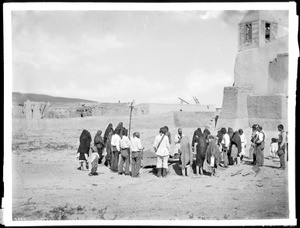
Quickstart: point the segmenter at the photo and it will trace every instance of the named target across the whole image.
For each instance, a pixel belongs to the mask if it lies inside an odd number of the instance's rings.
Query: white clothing
[[[270,156],[275,157],[276,155],[277,150],[278,152],[278,143],[276,142],[272,142],[270,145]]]
[[[99,154],[97,152],[93,152],[92,154],[91,152],[90,163],[92,163],[96,158],[98,161],[99,157]]]
[[[174,138],[174,144],[175,142],[174,150],[173,154],[171,155],[173,155],[180,152],[180,142],[181,138],[185,136],[183,133],[181,137],[179,134],[176,134]]]
[[[133,137],[133,139],[131,141],[131,151],[138,152],[136,151],[140,151],[144,148],[143,147],[141,143],[141,140],[139,138],[135,137]]]
[[[156,153],[156,155],[160,156],[164,156],[169,155],[170,146],[169,139],[167,135],[164,136],[163,134],[160,134],[156,136],[155,139],[153,146]],[[159,148],[158,145],[160,141],[161,141],[160,146],[159,144]],[[163,137],[163,140],[161,142],[162,137]]]
[[[111,146],[115,146],[116,147],[119,152],[120,150],[120,141],[121,139],[119,135],[117,134],[113,134],[111,140]]]
[[[263,141],[264,141],[264,134],[261,132],[256,133],[258,134],[258,140],[255,142],[260,143]]]
[[[124,135],[123,135],[121,140],[120,141],[120,145],[121,149],[125,149],[130,148],[131,143],[128,137]]]
[[[157,156],[157,168],[164,168],[168,169],[168,160],[169,156],[167,155],[165,156]],[[168,140],[168,137],[167,138]]]
[[[223,138],[221,144],[223,144],[228,150],[230,142],[230,138],[228,134],[226,132],[223,136]]]
[[[213,154],[210,159],[211,159],[210,161],[210,165],[213,169],[214,168],[215,162],[215,158]]]
[[[241,136],[240,134],[241,144],[241,155],[246,156],[247,156],[245,148],[246,148],[247,141],[244,132]]]

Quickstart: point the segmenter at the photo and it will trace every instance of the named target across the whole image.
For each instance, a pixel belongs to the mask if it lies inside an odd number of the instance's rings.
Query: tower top
[[[239,31],[239,39],[238,50],[241,51],[253,48],[257,48],[263,46],[267,43],[271,42],[277,38],[278,24],[269,11],[264,11],[252,10],[248,11],[244,17],[238,25]]]
[[[244,17],[239,24],[248,23],[246,22],[251,22],[259,20],[261,20],[273,23],[278,23],[274,18],[269,11],[259,10],[249,10],[245,16]]]

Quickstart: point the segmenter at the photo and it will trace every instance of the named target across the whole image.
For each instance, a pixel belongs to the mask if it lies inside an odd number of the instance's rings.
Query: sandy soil
[[[168,125],[173,136],[176,132],[176,128],[168,117],[160,118],[139,118],[134,119],[132,132],[137,130],[141,131],[141,140],[145,147],[145,157],[142,163],[147,168],[141,169],[141,178],[133,178],[113,173],[103,165],[99,165],[98,170],[99,175],[90,177],[87,171],[81,171],[77,170],[76,152],[81,131],[85,128],[90,131],[93,138],[98,128],[104,131],[109,121],[115,125],[122,120],[126,126],[127,118],[120,118],[89,117],[85,118],[33,121],[27,121],[23,119],[13,119],[13,139],[12,152],[13,168],[12,172],[13,184],[13,220],[85,220],[118,220],[122,219],[145,220],[204,220],[259,219],[289,218],[288,191],[288,170],[279,170],[279,159],[272,159],[268,157],[268,142],[265,151],[265,166],[257,173],[251,164],[251,160],[247,159],[239,166],[231,166],[227,169],[217,168],[217,177],[210,177],[209,173],[199,176],[184,177],[178,173],[176,164],[170,165],[168,177],[164,178],[158,178],[154,175],[151,166],[155,164],[155,155],[152,150],[151,146],[160,126]],[[191,137],[195,128],[183,128],[184,133]],[[275,132],[267,132],[268,140],[279,133]],[[250,138],[250,129],[245,129],[246,137]]]

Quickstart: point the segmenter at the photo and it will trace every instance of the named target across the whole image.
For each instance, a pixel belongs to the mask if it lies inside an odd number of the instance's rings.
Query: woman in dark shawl
[[[124,129],[123,125],[123,122],[119,122],[119,123],[116,128],[115,130],[120,137],[122,138],[123,132],[123,127]]]
[[[232,136],[230,141],[230,145],[229,149],[232,163],[235,164],[233,163],[239,164],[239,158],[241,151],[241,141],[240,136],[238,131],[235,131]]]
[[[185,176],[185,172],[187,176],[192,173],[193,155],[189,139],[188,137],[184,135],[181,140],[180,143],[180,159],[182,167],[182,175]]]
[[[97,151],[99,155],[98,164],[101,164],[103,156],[102,157],[103,150],[105,146],[104,141],[101,135],[102,133],[102,131],[100,130],[98,130],[94,138],[94,145],[97,149]]]
[[[108,135],[111,131],[115,131],[113,130],[113,126],[110,122],[106,129],[104,135],[103,140],[104,138],[104,142],[106,145],[106,142]]]
[[[231,156],[231,152],[230,148],[231,148],[230,144],[229,145],[228,154],[227,152],[228,157],[229,165],[233,165],[233,161]],[[232,128],[230,127],[228,127],[227,135],[228,133],[230,140],[231,143],[231,140],[233,136],[234,132]]]
[[[105,145],[106,151],[106,155],[104,164],[105,166],[109,166],[111,165],[112,151],[111,140],[114,130],[113,132],[113,128],[110,128],[110,131],[109,131],[107,136]]]
[[[196,143],[197,139],[198,138],[202,135],[202,131],[200,127],[199,128],[195,130],[193,135],[192,142],[192,146],[194,149],[194,144]]]
[[[202,175],[203,173],[203,166],[205,158],[205,155],[207,147],[207,143],[206,138],[204,134],[200,134],[202,135],[198,135],[195,142],[197,143],[196,148],[196,175]]]
[[[89,168],[87,158],[89,157],[89,153],[91,141],[92,141],[90,132],[85,129],[84,129],[81,134],[79,139],[80,143],[79,148],[78,146],[77,156],[79,160],[81,166],[77,169],[83,169],[83,164],[85,161],[86,165],[86,169],[88,169]]]
[[[223,155],[222,142],[224,134],[223,135],[224,130],[219,130],[217,133],[217,139],[218,137],[217,144],[219,148],[220,154],[219,159],[219,163],[217,164],[221,164],[222,167],[221,161],[222,162],[224,162]],[[226,130],[225,131],[226,133]]]
[[[209,144],[206,151],[206,160],[209,165],[210,163],[211,171],[211,176],[214,175],[215,175],[215,168],[217,168],[217,164],[219,163],[220,155],[220,151],[217,145],[218,142],[216,138],[211,135],[208,136]]]
[[[207,139],[208,139],[208,135],[210,135],[211,134],[209,130],[206,128],[205,128],[203,132],[204,137]]]

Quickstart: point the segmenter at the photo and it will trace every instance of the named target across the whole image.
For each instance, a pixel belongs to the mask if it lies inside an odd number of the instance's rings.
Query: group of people
[[[105,148],[106,152],[104,165],[109,167],[112,172],[116,172],[120,175],[130,175],[130,164],[131,166],[131,177],[138,177],[141,175],[139,173],[141,165],[141,161],[143,156],[143,147],[140,138],[139,132],[133,132],[133,138],[129,140],[128,134],[128,130],[124,127],[121,121],[114,130],[111,122],[107,127],[103,137],[101,136],[102,132],[101,130],[97,131],[93,143],[91,139],[91,134],[87,130],[83,130],[80,137],[80,144],[77,153],[77,157],[80,163],[79,170],[89,169],[89,162],[91,165],[91,173],[90,171],[89,176],[98,175],[97,170],[99,164],[101,164],[104,157],[103,152]]]
[[[204,166],[206,166],[205,170],[210,170],[211,176],[216,175],[216,168],[219,166],[227,168],[231,165],[239,165],[244,157],[253,157],[253,165],[259,166],[263,166],[264,162],[264,151],[266,138],[266,134],[260,125],[256,124],[252,125],[251,144],[248,155],[246,151],[247,142],[246,137],[242,129],[235,131],[230,127],[227,129],[222,127],[217,133],[217,135],[212,135],[208,129],[202,130],[200,127],[195,130],[191,141],[183,132],[181,128],[179,128],[174,138],[174,150],[170,151],[172,140],[168,126],[160,127],[158,135],[154,138],[153,148],[157,157],[156,168],[158,177],[166,177],[168,172],[168,166],[171,159],[179,160],[181,167],[183,176],[189,176],[193,171],[192,165],[195,165],[196,175],[202,175]],[[80,164],[78,169],[89,169],[89,160],[92,167],[89,175],[97,175],[97,170],[98,164],[101,164],[104,157],[103,152],[105,147],[106,153],[104,165],[109,167],[111,171],[119,174],[130,175],[133,177],[140,177],[141,161],[143,157],[143,148],[140,138],[139,132],[134,132],[131,140],[128,135],[128,130],[124,127],[121,121],[114,130],[112,124],[108,125],[102,138],[102,130],[97,131],[92,144],[91,135],[87,130],[83,130],[80,137],[80,143],[77,154]],[[278,126],[279,135],[278,139],[273,138],[270,146],[272,154],[280,158],[280,168],[285,170],[285,155],[287,150],[286,133],[282,124]],[[91,151],[91,157],[88,156]],[[84,162],[86,167],[84,168]]]

